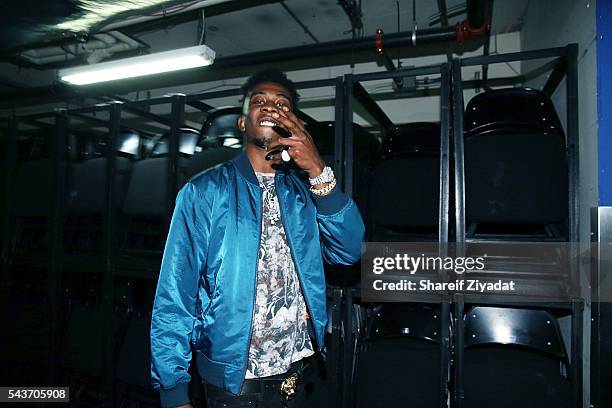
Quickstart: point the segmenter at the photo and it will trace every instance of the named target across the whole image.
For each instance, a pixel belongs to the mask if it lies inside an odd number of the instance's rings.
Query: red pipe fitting
[[[383,30],[379,28],[379,29],[376,30],[375,41],[376,51],[379,56],[381,56],[384,54],[383,41]]]
[[[488,18],[482,26],[478,28],[474,28],[470,26],[468,21],[466,20],[456,23],[456,29],[457,41],[459,44],[463,44],[465,40],[469,39],[469,38],[483,34],[488,30],[489,26],[489,20]]]

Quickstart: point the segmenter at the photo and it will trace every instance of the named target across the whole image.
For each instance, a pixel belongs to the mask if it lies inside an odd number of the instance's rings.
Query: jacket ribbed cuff
[[[317,208],[318,213],[324,215],[330,215],[335,213],[339,211],[346,205],[349,200],[348,196],[341,192],[337,186],[328,195],[322,196],[318,196],[313,194],[315,204]]]
[[[184,383],[178,383],[175,387],[168,389],[160,389],[160,403],[163,408],[172,408],[190,403],[189,392],[189,382]]]

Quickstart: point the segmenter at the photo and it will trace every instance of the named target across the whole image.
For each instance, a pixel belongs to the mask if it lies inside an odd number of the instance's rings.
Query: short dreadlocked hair
[[[299,99],[299,95],[296,89],[294,82],[287,78],[285,73],[275,68],[270,67],[258,72],[254,74],[246,81],[242,87],[243,99],[259,84],[266,82],[277,84],[283,86],[288,90],[291,104],[294,109]]]

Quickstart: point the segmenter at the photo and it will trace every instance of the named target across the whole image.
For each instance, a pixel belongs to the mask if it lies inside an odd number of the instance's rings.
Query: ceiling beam
[[[375,61],[377,56],[375,49],[375,35],[354,41],[350,39],[225,57],[217,59],[212,66],[124,80],[75,88],[59,82],[49,87],[32,88],[2,95],[0,109],[8,109],[26,106],[39,105],[74,99],[81,100],[87,97],[100,97],[154,89],[176,87],[218,80],[248,76],[257,70],[272,65],[284,71],[300,70]],[[412,32],[402,32],[385,35],[385,49],[398,49],[399,57],[405,58],[445,54],[447,45],[458,52],[473,51],[483,43],[477,38],[466,42],[462,45],[440,41],[449,36],[448,29],[435,28],[420,31],[422,35],[431,35],[437,42],[428,43],[422,42],[416,47],[409,46]]]

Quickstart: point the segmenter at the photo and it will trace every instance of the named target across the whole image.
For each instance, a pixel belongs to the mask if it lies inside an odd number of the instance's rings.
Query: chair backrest
[[[493,406],[503,408],[517,407],[568,408],[573,405],[571,378],[568,374],[568,360],[556,318],[548,311],[544,310],[475,306],[465,315],[465,352],[463,358],[463,385],[465,407],[484,408]]]
[[[410,337],[439,343],[440,339],[440,309],[425,305],[406,303],[391,303],[379,305],[375,308],[371,318],[370,323],[366,329],[366,337],[368,341],[377,341],[383,339],[402,337]]]
[[[468,104],[465,115],[465,172],[466,216],[468,221],[492,224],[549,224],[562,222],[568,216],[568,172],[564,134],[551,102],[540,92],[532,89],[515,88],[485,92],[474,97]]]
[[[188,179],[202,172],[232,159],[242,152],[241,149],[226,147],[212,147],[195,154],[189,161],[186,170],[186,178]]]
[[[240,107],[227,107],[213,110],[209,112],[207,117],[201,128],[200,135],[200,140],[199,144],[205,149],[213,147],[226,147],[240,149],[243,145],[244,136],[237,126],[237,121],[242,112]]]
[[[190,156],[196,152],[196,148],[200,134],[197,130],[186,127],[181,127],[179,135],[179,153],[183,155]],[[166,155],[169,153],[169,138],[170,132],[166,132],[156,143],[151,154],[151,157],[158,157]]]
[[[563,362],[567,362],[567,355],[556,318],[547,310],[481,306],[473,306],[465,316],[465,348],[489,345],[520,346],[551,355]]]
[[[447,385],[441,383],[440,368],[441,361],[440,344],[440,322],[439,309],[420,305],[401,303],[390,303],[376,308],[373,315],[374,320],[367,330],[370,335],[365,343],[359,345],[355,368],[355,400],[360,407],[379,408],[407,406],[418,408],[436,407],[441,405],[441,390]]]
[[[386,160],[396,158],[423,157],[432,157],[438,159],[440,152],[440,126],[438,123],[426,122],[415,122],[397,126],[389,130],[385,136],[382,143],[382,157]]]
[[[380,143],[377,138],[358,124],[352,123],[354,153],[353,158],[355,163],[354,170],[359,172],[359,169],[370,168],[376,163],[379,155]],[[333,160],[335,149],[335,123],[330,121],[324,121],[320,122],[307,123],[306,129],[310,133],[321,156],[327,158],[326,163],[331,166],[333,165]]]
[[[101,215],[105,212],[106,203],[107,158],[102,157],[84,161],[74,165],[68,189],[67,210],[67,214],[92,215]],[[114,203],[116,208],[121,208],[126,193],[130,172],[132,166],[130,160],[124,157],[115,157],[115,198]]]
[[[467,134],[476,133],[481,133],[488,130],[507,127],[521,127],[556,133],[563,133],[562,127],[552,103],[549,98],[540,91],[530,88],[505,88],[507,89],[491,90],[478,94],[471,99],[467,105],[464,117],[464,130]]]
[[[166,216],[167,212],[166,208],[168,183],[168,164],[169,158],[167,157],[154,157],[134,162],[132,166],[132,170],[123,207],[123,214],[133,217],[154,218],[162,218]],[[185,170],[189,161],[181,156],[178,163],[178,186],[179,188],[185,183]]]
[[[201,151],[197,152],[189,161],[186,171],[186,177],[190,178],[202,172],[232,159],[243,151],[243,142],[244,136],[237,126],[237,120],[241,113],[241,109],[236,107],[229,107],[214,110],[210,112],[202,127],[200,134],[200,145]]]
[[[440,126],[434,123],[414,123],[397,127],[389,132],[383,141],[382,148],[383,160],[375,167],[370,192],[370,214],[375,225],[373,240],[401,240],[405,234],[437,234],[440,181]]]

